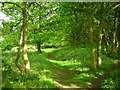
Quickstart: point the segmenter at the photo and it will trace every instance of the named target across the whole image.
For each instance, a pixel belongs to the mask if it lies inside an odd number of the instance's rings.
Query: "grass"
[[[53,64],[46,58],[45,54],[38,54],[35,52],[30,52],[28,53],[30,62],[31,62],[31,73],[27,74],[23,74],[19,72],[19,71],[16,67],[14,63],[14,61],[16,57],[16,52],[12,51],[8,51],[10,52],[3,52],[2,61],[3,59],[3,68],[2,72],[3,76],[2,75],[3,79],[3,83],[2,87],[5,88],[54,88],[56,87],[54,83],[53,66]],[[22,61],[21,59],[23,58],[21,58],[20,61]]]
[[[2,66],[3,64],[2,72],[3,76],[3,82],[2,87],[5,88],[57,88],[57,87],[56,83],[53,83],[57,80],[60,82],[58,83],[64,84],[68,86],[70,86],[71,83],[76,85],[77,86],[81,87],[85,87],[91,84],[92,80],[98,76],[103,74],[104,71],[110,68],[110,66],[117,62],[113,61],[115,60],[109,60],[109,57],[106,57],[104,54],[102,58],[103,58],[102,66],[98,69],[95,71],[90,71],[90,55],[89,48],[75,47],[64,47],[66,48],[61,48],[57,49],[57,48],[42,49],[43,53],[42,54],[38,54],[36,51],[30,50],[29,50],[28,54],[31,65],[31,73],[25,74],[20,73],[18,69],[16,67],[14,63],[16,56],[16,51],[13,50],[9,51],[4,51],[2,57],[2,62],[3,60]],[[54,60],[52,60],[49,58],[47,53],[50,53]],[[106,81],[103,81],[103,85],[102,87],[104,88],[106,84],[105,85]],[[20,63],[23,64],[22,60],[22,56],[20,59]],[[113,74],[107,78],[116,76],[113,75]],[[116,81],[115,79],[115,81],[113,80],[117,86]],[[56,72],[57,76],[54,75]],[[117,73],[114,74],[117,75]],[[59,74],[61,75],[58,75]],[[108,81],[109,83],[109,80]]]
[[[117,62],[113,60],[109,60],[111,59],[109,57],[105,57],[105,55],[103,55],[102,60],[103,58],[102,66],[98,69],[95,71],[90,71],[90,66],[91,62],[90,61],[89,48],[71,47],[66,47],[68,48],[63,48],[55,51],[52,53],[55,59],[55,60],[52,61],[52,62],[57,64],[59,66],[59,70],[61,71],[68,70],[71,72],[72,72],[74,73],[70,74],[71,75],[67,77],[67,79],[69,82],[70,84],[71,82],[81,87],[85,87],[86,85],[90,85],[93,79],[100,75],[103,75],[104,71],[108,69],[114,64]]]
[[[102,81],[102,84],[101,88],[110,88],[117,89],[115,88],[119,89],[120,88],[119,84],[120,86],[120,68],[117,68],[115,71],[111,72],[109,76],[107,77],[106,78],[106,79]]]

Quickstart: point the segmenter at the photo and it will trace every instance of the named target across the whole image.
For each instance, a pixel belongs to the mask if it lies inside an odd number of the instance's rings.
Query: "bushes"
[[[88,60],[90,56],[89,57],[89,52],[88,48],[74,47],[65,47],[67,48],[63,48],[58,50],[54,52],[53,51],[53,55],[54,55],[56,60],[72,60],[70,59],[78,60],[82,60],[80,59],[84,60]]]
[[[110,73],[110,75],[106,77],[105,81],[104,79],[101,87],[102,88],[115,88],[113,89],[117,88],[120,88],[119,84],[120,86],[120,68],[118,68],[118,69]]]

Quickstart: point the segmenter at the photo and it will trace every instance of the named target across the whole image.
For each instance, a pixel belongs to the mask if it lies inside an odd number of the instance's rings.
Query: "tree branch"
[[[8,2],[2,2],[4,3],[13,4],[22,9],[22,7],[17,4],[18,3]]]
[[[20,22],[24,19],[20,19],[16,24],[17,25],[12,25],[9,33],[9,35],[12,30],[14,26],[15,27],[20,23],[22,23]]]

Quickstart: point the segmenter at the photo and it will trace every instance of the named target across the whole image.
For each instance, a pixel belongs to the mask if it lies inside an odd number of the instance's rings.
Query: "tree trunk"
[[[101,49],[102,37],[103,23],[103,13],[104,9],[103,11],[104,3],[101,3],[100,8],[100,23],[98,31],[98,37],[97,50],[97,66],[99,67],[101,64],[102,59],[101,58]]]
[[[104,40],[103,44],[104,42],[104,51],[106,52],[110,52],[109,41],[109,37],[107,33],[107,31],[102,32],[104,33],[103,42]]]
[[[23,32],[21,30],[20,39],[19,46],[17,56],[15,62],[16,65],[21,72],[24,72],[24,70],[20,65],[18,62],[19,60],[20,55],[20,51],[22,47],[23,34]]]
[[[24,43],[23,48],[23,56],[25,68],[25,73],[31,72],[30,71],[30,63],[28,59],[27,50],[27,10],[28,12],[27,8],[27,4],[28,3],[24,2],[24,6],[22,10],[23,18],[23,23],[22,27],[23,35],[23,45]]]
[[[117,30],[118,18],[118,12],[117,14],[118,8],[115,9],[114,24],[114,28],[113,35],[113,40],[112,53],[113,54],[117,53],[117,48],[118,44],[117,37]],[[114,4],[117,5],[117,3]]]
[[[37,45],[38,53],[42,53],[41,46],[41,39],[38,39],[38,37],[36,43]],[[42,32],[41,29],[41,24],[40,26],[41,19],[41,15],[40,17],[41,13],[40,11],[39,14],[39,29],[40,31],[38,32]],[[41,8],[42,7],[38,8],[41,9]],[[35,30],[34,33],[36,33]]]
[[[37,40],[37,45],[38,53],[42,53],[41,48],[41,44],[40,39],[38,42]]]
[[[91,62],[91,66],[92,70],[95,70],[96,68],[96,64],[95,55],[93,54],[95,54],[94,41],[93,33],[92,22],[92,13],[91,8],[92,10],[92,4],[90,3],[88,3],[89,6],[87,16],[89,25],[88,28],[89,32],[88,35],[89,33],[89,38],[90,48]]]
[[[117,33],[118,35],[117,34],[118,42],[118,48],[117,52],[118,56],[118,59],[120,59],[120,5],[118,8],[117,14],[118,12],[118,20],[117,29]],[[120,4],[120,2],[117,3]]]

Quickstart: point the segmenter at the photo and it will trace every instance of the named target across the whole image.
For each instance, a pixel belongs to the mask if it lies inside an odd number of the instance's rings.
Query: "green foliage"
[[[65,48],[56,48],[42,49],[43,53],[41,54],[36,53],[38,52],[32,51],[34,49],[28,49],[31,51],[28,52],[30,63],[31,61],[31,72],[27,74],[24,74],[20,73],[16,67],[17,66],[13,63],[16,57],[16,53],[17,54],[14,50],[8,51],[4,51],[2,57],[2,67],[3,65],[2,72],[3,83],[2,87],[5,88],[55,88],[57,87],[55,83],[54,84],[55,78],[54,73],[55,75],[55,70],[62,74],[57,79],[62,81],[68,85],[69,83],[73,83],[78,86],[83,87],[90,84],[95,77],[99,75],[103,75],[103,71],[107,70],[109,67],[113,65],[114,61],[109,61],[109,64],[108,61],[109,59],[106,58],[103,62],[103,65],[96,72],[90,71],[90,62],[89,57],[90,59],[89,52],[89,48],[71,47],[67,47]],[[46,53],[51,53],[53,56],[54,60],[50,60],[47,55]],[[20,63],[23,64],[22,60],[22,56],[20,59]],[[109,77],[115,77],[115,75],[111,76]],[[64,73],[66,75],[67,74],[67,78],[66,76],[64,76]],[[117,70],[116,72],[116,76],[117,74]],[[116,82],[115,85],[117,85]],[[114,86],[114,84],[111,85]],[[86,61],[85,59],[86,57]],[[68,72],[66,73],[64,72]]]
[[[53,64],[46,58],[45,54],[40,54],[38,55],[37,53],[33,52],[29,52],[29,57],[31,64],[31,72],[27,74],[24,74],[20,73],[16,67],[17,66],[13,63],[16,57],[16,52],[12,51],[10,51],[6,52],[8,51],[4,52],[3,53],[2,59],[3,63],[2,74],[3,80],[2,78],[3,82],[2,80],[3,84],[2,87],[5,88],[54,88],[56,87],[53,80],[54,80],[53,71]]]
[[[79,47],[67,47],[60,49],[57,51],[53,52],[53,53],[55,57],[55,59],[60,60],[72,60],[70,59],[74,60],[77,60],[78,61],[82,59],[84,60],[82,61],[84,61],[88,60],[88,62],[90,57],[89,54],[89,48],[84,48],[77,46]],[[87,55],[89,56],[86,56]]]
[[[112,72],[111,72],[109,76],[107,76],[105,80],[103,80],[101,88],[106,88],[119,89],[120,88],[119,83],[120,85],[119,80],[120,82],[120,68],[118,68],[118,69]]]
[[[89,48],[75,47],[67,47],[65,48],[60,48],[52,51],[52,54],[54,58],[55,59],[50,61],[54,63],[58,66],[55,68],[58,68],[59,72],[66,71],[69,75],[64,80],[64,83],[73,83],[81,87],[83,87],[90,84],[94,78],[98,77],[100,74],[100,76],[104,74],[104,71],[108,69],[115,63],[116,63],[116,62],[112,60],[108,60],[110,59],[104,56],[104,58],[102,59],[104,59],[101,67],[95,71],[90,71],[90,63],[91,63],[89,59],[90,59],[89,52]],[[63,79],[63,78],[62,75],[61,76],[62,78],[58,78],[60,79]]]
[[[2,67],[3,75],[3,88],[52,88],[56,87],[54,74],[54,70],[56,67],[59,72],[67,71],[70,73],[70,77],[68,74],[64,77],[58,79],[65,79],[65,83],[74,83],[77,85],[82,87],[91,83],[94,78],[100,75],[103,75],[105,70],[109,69],[115,62],[110,58],[118,59],[120,54],[120,46],[118,46],[118,50],[116,54],[111,54],[114,39],[114,32],[119,29],[118,23],[120,18],[119,17],[119,8],[114,8],[118,3],[108,3],[110,2],[103,3],[104,10],[100,12],[100,3],[91,3],[92,7],[89,7],[88,3],[84,2],[70,2],[66,3],[62,2],[58,3],[54,2],[36,2],[28,3],[30,7],[29,7],[27,15],[28,19],[28,45],[29,43],[28,50],[29,50],[28,55],[31,65],[31,72],[27,74],[21,74],[18,70],[13,62],[14,62],[17,54],[16,50],[19,42],[21,26],[23,22],[22,7],[23,9],[23,2],[5,2],[0,4],[1,10],[7,16],[11,19],[10,20],[2,22],[3,27],[0,27],[1,31],[0,33],[3,39],[4,40],[0,40],[2,50],[3,50],[2,62],[3,68]],[[102,36],[103,34],[102,49],[105,47],[111,50],[102,51],[102,64],[100,68],[95,71],[91,71],[90,51],[89,44],[90,38],[88,37],[89,33],[88,31],[90,23],[88,23],[88,19],[89,15],[87,15],[88,9],[92,12],[90,16],[93,25],[91,26],[93,29],[93,41],[97,47],[98,39],[98,32],[101,20],[101,12],[104,15],[103,20],[103,29]],[[114,77],[119,73],[116,71],[112,73],[103,82],[102,88],[119,88],[118,83],[119,79]],[[43,53],[41,54],[36,53],[36,49],[35,44],[40,40],[40,45],[45,49],[42,49]],[[49,53],[53,55],[54,60],[50,60],[50,58],[48,58],[46,53]],[[116,42],[119,41],[118,32],[115,38]],[[22,60],[23,57],[20,57],[20,64],[24,64]],[[75,47],[69,47],[73,45]],[[33,47],[34,44],[34,49]]]
[[[13,32],[15,33],[12,33],[8,35],[5,36],[3,40],[0,41],[2,44],[1,43],[1,48],[4,50],[10,50],[14,47],[18,45],[19,35],[19,33],[17,32]]]

